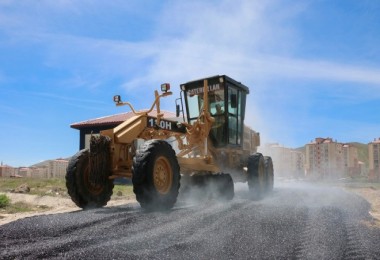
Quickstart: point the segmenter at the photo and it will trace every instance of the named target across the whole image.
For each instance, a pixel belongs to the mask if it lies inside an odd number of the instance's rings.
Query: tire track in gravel
[[[218,215],[225,215],[244,206],[244,203],[230,204],[223,203],[218,203],[207,204],[199,206],[175,209],[169,212],[158,212],[148,213],[141,210],[131,214],[130,212],[107,215],[110,213],[109,209],[95,210],[91,213],[98,212],[104,216],[94,220],[90,220],[68,226],[66,230],[58,228],[53,231],[46,227],[39,231],[39,236],[34,240],[33,236],[22,243],[28,243],[28,246],[14,251],[8,251],[6,256],[10,258],[21,255],[24,257],[40,257],[53,256],[64,257],[80,255],[84,247],[89,251],[93,249],[95,254],[100,249],[109,247],[116,248],[119,246],[125,249],[129,249],[137,255],[144,255],[145,249],[139,250],[148,241],[155,241],[157,250],[163,250],[178,243],[177,236],[184,237],[190,237],[197,233],[207,232],[210,228],[217,223]],[[21,243],[20,237],[15,236],[6,244],[14,246]],[[45,242],[55,238],[59,238],[59,245]],[[125,231],[108,232],[122,227],[126,227]],[[76,213],[87,215],[90,211]],[[102,236],[104,239],[97,239],[92,237]],[[173,236],[168,236],[168,231],[172,232]],[[41,248],[41,252],[36,252],[36,248]],[[202,219],[201,222],[193,221],[197,219]],[[28,231],[33,234],[33,228]]]
[[[108,236],[106,242],[102,241],[87,246],[87,250],[96,252],[103,248],[111,247],[115,250],[123,248],[130,257],[138,257],[156,256],[158,252],[166,251],[171,247],[185,247],[190,244],[192,249],[196,245],[201,246],[194,237],[201,237],[205,234],[212,231],[216,226],[222,228],[219,216],[226,215],[247,205],[243,203],[234,204],[226,203],[219,203],[214,201],[213,203],[208,203],[204,205],[178,210],[176,209],[169,213],[153,213],[147,214],[148,219],[144,220],[145,216],[139,221],[128,226],[128,231],[122,234],[118,234],[112,237]],[[122,225],[123,221],[118,221],[112,224],[118,226]],[[71,249],[73,256],[78,253]]]
[[[357,235],[358,233],[358,228],[352,223],[347,220],[344,221],[346,234],[346,246],[344,254],[342,258],[345,259],[376,259],[371,257],[368,253],[363,251],[363,245],[361,241]]]
[[[296,259],[378,259],[368,251],[359,236],[360,232],[359,231],[360,219],[354,217],[352,213],[347,212],[346,210],[334,207],[313,209],[308,209],[308,217],[306,221],[306,225],[299,239],[299,243],[295,248],[293,255]]]
[[[339,209],[332,207],[321,207],[323,208],[311,209],[308,210],[308,217],[306,225],[300,237],[300,244],[295,249],[294,256],[298,259],[340,259],[343,257],[346,245],[342,242],[342,238],[346,237],[346,228],[343,222],[343,214]]]
[[[360,222],[367,218],[369,206],[361,198],[338,189],[307,187],[294,187],[276,188],[271,196],[259,201],[253,201],[248,198],[248,191],[237,191],[234,200],[227,202],[219,202],[215,200],[205,200],[196,204],[180,203],[173,210],[166,212],[145,212],[137,204],[44,216],[33,217],[0,226],[0,259],[26,259],[45,258],[70,259],[245,259],[376,259],[380,232],[370,230]]]

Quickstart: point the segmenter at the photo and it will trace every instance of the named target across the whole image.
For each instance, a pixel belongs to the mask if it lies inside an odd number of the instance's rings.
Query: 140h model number
[[[160,120],[160,124],[158,126],[162,129],[168,130],[172,130],[172,122],[167,121],[163,120]],[[157,126],[156,124],[156,120],[157,122],[156,118],[148,118],[148,126],[151,127],[155,127]]]

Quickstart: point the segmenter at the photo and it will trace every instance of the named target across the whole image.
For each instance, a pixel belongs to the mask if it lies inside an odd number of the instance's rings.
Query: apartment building
[[[361,168],[358,159],[358,153],[357,148],[351,145],[340,143],[335,140],[335,141],[331,138],[316,138],[315,140],[306,145],[306,152],[305,154],[306,160],[305,168],[307,176],[312,179],[336,179],[349,176],[353,177],[360,174]]]
[[[344,174],[347,176],[353,177],[361,175],[362,171],[362,167],[363,163],[358,161],[358,149],[352,145],[346,144],[343,145],[343,150]]]
[[[317,138],[310,143],[306,145],[306,150],[305,154],[306,160],[305,168],[307,177],[313,179],[321,179],[338,178],[343,175],[343,145],[335,141],[331,138]]]
[[[68,165],[68,161],[63,159],[59,159],[55,160],[47,160],[29,167],[20,167],[16,168],[6,165],[0,165],[0,177],[16,177],[39,178],[64,178],[66,174],[66,170]]]
[[[259,148],[259,152],[261,152],[265,155],[271,156],[273,161],[275,174],[276,178],[277,177],[299,178],[304,176],[304,155],[302,152],[289,148],[282,146],[277,143],[267,144]]]
[[[379,166],[380,158],[380,138],[376,139],[374,139],[374,141],[368,144],[369,160],[369,179],[375,181],[380,181],[380,164]]]
[[[36,178],[47,178],[48,174],[48,167],[29,167],[28,169],[28,173],[27,177]]]
[[[292,150],[290,151],[291,155],[290,166],[293,172],[293,177],[301,178],[305,176],[305,157],[304,153],[296,150]]]
[[[53,178],[64,178],[66,173],[66,170],[68,166],[68,160],[62,159],[57,159],[55,160],[47,160],[40,163],[34,165],[29,168],[30,173],[28,177],[34,177]]]

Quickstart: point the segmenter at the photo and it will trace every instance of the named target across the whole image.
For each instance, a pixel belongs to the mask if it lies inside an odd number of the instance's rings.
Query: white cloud
[[[347,82],[380,85],[380,68],[342,64],[327,60],[310,60],[298,58],[293,55],[298,36],[296,32],[287,21],[293,19],[308,6],[304,4],[295,4],[284,7],[278,1],[222,1],[217,4],[212,2],[196,1],[175,2],[169,1],[161,13],[151,14],[158,16],[155,37],[143,42],[132,42],[48,33],[42,28],[34,30],[30,28],[16,33],[21,41],[28,40],[46,46],[48,53],[46,64],[55,67],[62,66],[75,71],[82,68],[105,77],[124,76],[127,80],[125,86],[137,86],[163,79],[170,79],[177,83],[195,78],[222,73],[230,74],[243,81],[266,81],[274,79],[302,79]],[[75,1],[63,0],[59,1],[43,1],[39,4],[45,7],[44,11],[51,9],[84,9],[85,4],[79,4]],[[30,22],[31,16],[14,15],[7,18],[19,24],[17,29]],[[137,8],[136,2],[128,3],[118,2],[119,7],[126,10],[131,6]],[[102,4],[94,2],[95,7]],[[114,9],[115,5],[107,5]],[[276,16],[271,15],[276,10]],[[72,80],[78,80],[75,76]],[[142,68],[143,72],[138,72]]]
[[[251,120],[269,133],[277,130],[271,130],[273,124],[276,129],[287,123],[283,134],[292,136],[292,124],[298,126],[296,120],[304,120],[306,126],[310,120],[309,115],[302,110],[307,108],[317,82],[325,89],[335,87],[334,83],[346,84],[350,95],[334,90],[338,98],[345,100],[357,98],[368,99],[375,97],[371,90],[380,88],[380,66],[364,66],[355,62],[343,63],[327,59],[316,60],[304,58],[297,51],[297,45],[301,36],[294,25],[298,15],[310,7],[305,3],[284,2],[277,1],[168,1],[162,9],[147,14],[158,22],[150,38],[138,41],[113,40],[65,34],[53,30],[47,25],[52,16],[40,17],[35,21],[28,14],[12,15],[2,15],[1,28],[20,29],[12,36],[22,40],[32,40],[46,49],[45,64],[53,68],[64,68],[71,72],[72,77],[63,82],[81,87],[98,88],[100,83],[112,78],[121,78],[125,90],[140,88],[154,89],[162,81],[169,81],[175,86],[192,79],[218,74],[227,74],[255,89],[262,97],[250,95],[250,112]],[[41,1],[45,8],[44,15],[51,8],[58,12],[79,14],[97,9],[99,3],[68,1]],[[136,9],[141,11],[146,3],[117,1],[117,5],[107,4],[107,9],[119,8],[129,12]],[[286,110],[286,104],[294,104],[296,101],[299,106],[296,116]],[[279,90],[280,81],[297,82],[290,88]],[[274,116],[280,114],[284,115],[274,123],[261,115]],[[263,108],[263,100],[271,100],[272,96],[276,97],[275,101]],[[85,10],[85,5],[91,5],[89,11]],[[30,22],[27,28],[22,27]]]
[[[243,81],[266,81],[286,79],[317,80],[343,82],[350,82],[380,86],[380,67],[367,67],[353,64],[344,64],[328,60],[311,60],[296,56],[292,53],[296,47],[292,42],[297,40],[297,36],[294,30],[290,29],[285,19],[292,19],[306,7],[297,5],[281,11],[274,19],[270,12],[276,9],[277,2],[247,1],[224,1],[217,5],[195,1],[195,2],[180,2],[168,7],[162,15],[163,19],[157,28],[156,38],[144,44],[139,51],[143,51],[147,46],[156,46],[156,48],[150,48],[150,55],[155,58],[149,66],[148,74],[144,74],[142,78],[134,78],[133,82],[153,81],[160,78],[170,78],[177,82],[200,77],[222,73],[231,74]]]
[[[264,56],[250,62],[248,60],[246,64],[251,64],[251,67],[257,67],[260,73],[266,77],[271,76],[282,78],[311,79],[346,82],[351,82],[367,84],[372,84],[380,86],[380,67],[367,67],[344,64],[326,60],[308,60],[295,58],[283,57]]]

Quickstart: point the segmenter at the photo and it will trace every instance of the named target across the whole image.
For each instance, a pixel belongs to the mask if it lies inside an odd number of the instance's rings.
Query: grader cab
[[[244,124],[246,98],[250,88],[225,75],[220,75],[180,84],[181,94],[176,106],[177,118],[173,119],[164,118],[160,110],[160,99],[173,94],[168,83],[161,85],[161,94],[155,90],[155,100],[149,110],[138,111],[128,102],[123,102],[119,95],[113,97],[117,106],[129,106],[134,116],[112,129],[107,130],[91,137],[90,149],[81,150],[70,160],[66,176],[66,183],[69,194],[76,205],[82,208],[104,206],[111,198],[114,179],[120,177],[131,178],[136,199],[144,209],[170,209],[176,204],[180,186],[190,186],[194,185],[209,188],[205,183],[213,183],[217,190],[217,196],[229,200],[234,197],[234,182],[247,182],[252,197],[259,198],[273,189],[273,166],[272,159],[257,152],[257,148],[260,144],[260,135]],[[155,108],[158,116],[154,117],[148,115]]]

